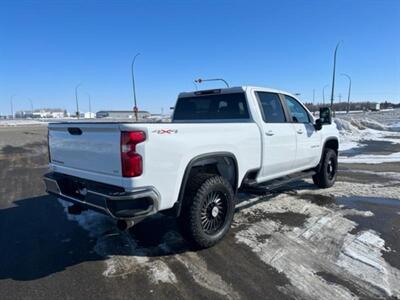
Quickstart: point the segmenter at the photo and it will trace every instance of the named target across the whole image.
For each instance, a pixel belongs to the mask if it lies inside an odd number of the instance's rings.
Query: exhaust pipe
[[[132,220],[117,220],[117,225],[116,223],[117,228],[121,231],[123,231],[127,230],[135,225],[135,222]]]

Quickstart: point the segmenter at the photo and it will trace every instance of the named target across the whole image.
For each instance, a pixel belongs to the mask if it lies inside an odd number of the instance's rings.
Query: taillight
[[[142,175],[143,169],[142,156],[136,152],[136,145],[146,140],[145,132],[141,131],[130,131],[128,132],[121,132],[121,151],[122,173],[122,177],[134,177]]]

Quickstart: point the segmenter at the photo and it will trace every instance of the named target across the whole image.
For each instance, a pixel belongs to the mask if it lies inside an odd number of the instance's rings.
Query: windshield
[[[210,95],[179,98],[176,105],[174,113],[174,121],[205,120],[242,120],[249,119],[249,114],[245,96],[244,93],[232,93],[230,94],[226,94]]]

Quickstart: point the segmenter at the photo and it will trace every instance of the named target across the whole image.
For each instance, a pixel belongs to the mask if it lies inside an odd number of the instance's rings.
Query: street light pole
[[[334,93],[335,81],[336,63],[337,51],[339,46],[341,42],[338,42],[335,49],[334,54],[334,58],[333,73],[332,82],[331,99],[331,110],[333,110]]]
[[[91,118],[91,97],[89,93],[87,91],[86,93],[88,97],[89,103],[89,118]]]
[[[83,84],[79,83],[80,84],[76,85],[75,89],[76,105],[76,113],[78,120],[80,117],[79,109],[78,98],[78,88]]]
[[[348,102],[347,113],[349,113],[350,109],[350,98],[351,90],[352,82],[351,78],[348,74],[342,73],[341,74],[341,75],[347,77],[349,81],[348,94]]]
[[[28,98],[29,102],[30,102],[31,112],[32,114],[33,112],[33,103],[31,98]]]
[[[10,98],[11,112],[11,118],[14,119],[14,112],[13,103],[13,99],[15,95],[14,93],[13,96],[12,94]]]
[[[313,89],[313,98],[312,102],[314,105],[315,99],[315,89]]]
[[[136,121],[138,121],[138,111],[136,95],[135,83],[134,70],[134,66],[136,58],[141,54],[139,53],[137,53],[134,57],[132,61],[131,68],[132,79],[132,83],[134,99],[134,112]]]
[[[323,89],[323,105],[325,105],[325,88],[330,86],[328,84],[324,86]]]

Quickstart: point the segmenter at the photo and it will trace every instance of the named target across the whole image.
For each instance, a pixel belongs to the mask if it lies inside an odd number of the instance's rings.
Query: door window
[[[310,122],[309,115],[302,105],[295,99],[289,96],[285,95],[284,95],[287,106],[288,106],[289,112],[291,116],[294,123],[308,123]]]
[[[263,119],[266,123],[284,123],[287,121],[286,120],[282,105],[278,94],[266,92],[257,92],[257,93],[260,103]]]

